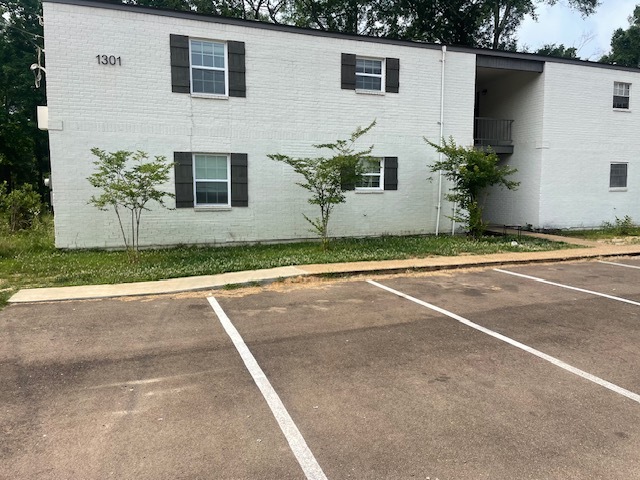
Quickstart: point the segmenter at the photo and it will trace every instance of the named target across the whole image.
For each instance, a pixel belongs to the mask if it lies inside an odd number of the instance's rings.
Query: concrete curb
[[[416,259],[290,266],[251,271],[225,273],[217,275],[177,278],[151,282],[142,282],[118,284],[43,288],[21,290],[8,299],[11,304],[61,301],[166,294],[223,288],[228,285],[241,285],[264,284],[286,278],[310,276],[346,276],[351,275],[397,273],[412,271],[434,271],[476,267],[483,268],[534,263],[576,261],[588,259],[640,255],[640,245],[601,245],[591,242],[591,247],[540,252],[506,253],[483,255],[420,258]],[[584,240],[575,243],[585,247]]]

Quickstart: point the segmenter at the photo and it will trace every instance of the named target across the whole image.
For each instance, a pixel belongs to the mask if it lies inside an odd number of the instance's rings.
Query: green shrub
[[[603,222],[602,229],[608,232],[610,232],[616,235],[629,235],[635,230],[635,226],[631,217],[626,215],[621,219],[616,216],[614,223],[608,222]]]
[[[7,184],[5,182],[0,185],[0,212],[5,221],[8,225],[10,233],[31,228],[37,220],[43,209],[42,201],[38,193],[34,190],[32,185],[26,184],[7,193]]]

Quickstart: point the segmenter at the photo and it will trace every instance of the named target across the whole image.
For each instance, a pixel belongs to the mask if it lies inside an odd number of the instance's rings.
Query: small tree
[[[482,217],[485,198],[481,198],[482,194],[486,194],[486,188],[495,185],[501,185],[510,190],[515,190],[520,183],[506,179],[518,170],[506,166],[498,166],[499,158],[493,151],[483,151],[477,150],[472,147],[468,148],[457,146],[452,137],[448,142],[443,139],[443,145],[434,144],[425,138],[426,142],[444,156],[443,160],[436,161],[430,168],[432,172],[442,171],[445,178],[453,182],[454,186],[451,191],[445,198],[450,201],[457,203],[461,210],[459,214],[454,216],[453,220],[467,224],[469,233],[476,238],[481,237],[486,227]]]
[[[94,163],[98,171],[87,178],[93,187],[103,190],[100,195],[92,196],[89,203],[102,210],[113,208],[117,216],[125,247],[130,254],[132,259],[137,258],[139,247],[139,234],[141,217],[143,210],[148,210],[147,205],[149,201],[155,201],[165,208],[164,199],[175,195],[160,190],[156,187],[167,182],[173,163],[168,163],[165,156],[157,156],[151,162],[147,153],[140,151],[134,153],[127,151],[120,151],[109,153],[94,147],[91,151],[98,159]],[[129,236],[127,235],[124,224],[127,211],[130,218]],[[130,159],[134,164],[127,168]]]
[[[313,226],[312,231],[321,237],[323,250],[327,249],[329,242],[328,225],[331,214],[335,206],[346,202],[344,191],[353,188],[360,178],[362,170],[361,161],[367,158],[373,149],[373,145],[362,151],[355,151],[355,142],[375,126],[375,120],[365,128],[358,127],[351,135],[348,140],[338,140],[334,143],[312,145],[316,149],[329,149],[334,155],[330,157],[302,158],[294,158],[280,154],[267,155],[273,160],[283,162],[293,167],[294,171],[304,177],[304,181],[296,183],[310,192],[311,196],[308,200],[310,204],[320,206],[320,217],[312,219],[303,214],[304,218]]]

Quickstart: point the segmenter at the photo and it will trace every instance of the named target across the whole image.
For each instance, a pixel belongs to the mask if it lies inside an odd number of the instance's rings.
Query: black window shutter
[[[176,208],[194,208],[194,203],[193,181],[192,152],[174,152],[174,167]]]
[[[245,62],[245,42],[227,41],[228,57],[229,79],[229,97],[246,97]]]
[[[398,168],[398,157],[384,157],[384,190],[397,190],[398,188],[397,172]]]
[[[231,207],[248,207],[248,155],[243,153],[231,153]]]
[[[355,183],[352,182],[355,177],[355,168],[344,167],[341,171],[341,190],[346,191],[355,190]]]
[[[386,58],[385,65],[386,63],[386,74],[385,76],[386,80],[385,91],[392,93],[399,93],[399,71],[400,67],[399,63],[399,59],[395,58]]]
[[[341,58],[341,88],[346,89],[355,90],[356,86],[356,54],[350,54],[342,53]]]
[[[170,53],[171,73],[172,91],[178,93],[190,93],[190,73],[189,50],[189,37],[185,36],[170,34]]]

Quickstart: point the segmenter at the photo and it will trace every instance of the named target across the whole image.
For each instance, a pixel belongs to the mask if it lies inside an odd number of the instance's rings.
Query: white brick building
[[[347,192],[347,203],[336,208],[329,227],[332,236],[428,233],[451,230],[451,205],[440,198],[438,178],[428,171],[437,154],[423,142],[451,136],[461,145],[492,144],[518,171],[519,191],[491,193],[487,209],[490,221],[544,227],[594,226],[627,214],[640,221],[639,116],[637,111],[640,71],[584,62],[516,54],[336,34],[240,20],[82,0],[44,0],[44,10],[49,132],[57,247],[68,248],[121,246],[119,229],[113,212],[100,212],[86,202],[95,193],[86,178],[94,171],[91,147],[108,151],[140,149],[178,162],[168,191],[176,194],[175,210],[153,207],[143,218],[140,245],[202,244],[303,239],[312,236],[302,214],[318,216],[290,167],[267,158],[272,152],[305,157],[319,154],[311,145],[347,137],[356,128],[377,119],[377,125],[362,141],[361,146],[375,145],[373,154],[380,159],[379,175],[371,177],[373,187]]]

